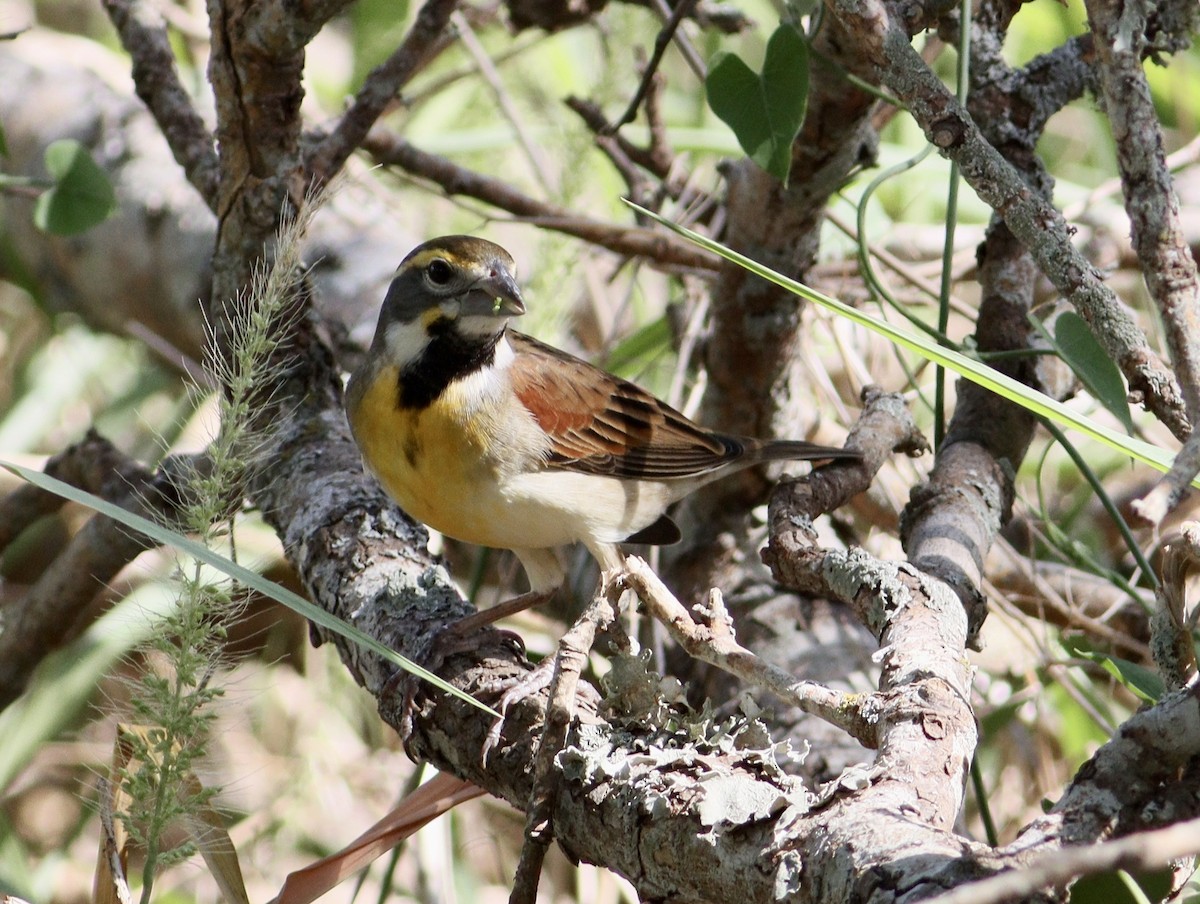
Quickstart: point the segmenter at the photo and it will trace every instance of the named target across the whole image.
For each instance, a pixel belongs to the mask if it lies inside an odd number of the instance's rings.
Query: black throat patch
[[[452,321],[437,321],[430,327],[431,341],[419,357],[400,372],[398,402],[400,409],[418,409],[426,408],[441,395],[450,383],[493,363],[497,344],[504,332],[481,338],[465,338],[456,330]]]

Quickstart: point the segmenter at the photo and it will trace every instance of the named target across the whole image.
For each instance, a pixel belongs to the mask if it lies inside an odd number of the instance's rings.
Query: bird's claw
[[[513,705],[535,695],[550,685],[553,676],[555,664],[555,656],[547,656],[534,668],[513,683],[503,692],[495,705],[495,709],[501,715],[490,726],[482,748],[482,761],[485,766],[491,753],[499,745],[508,711]]]

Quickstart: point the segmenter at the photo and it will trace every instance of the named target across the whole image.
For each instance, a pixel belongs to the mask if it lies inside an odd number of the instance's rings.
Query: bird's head
[[[471,236],[455,235],[434,239],[417,246],[400,264],[388,290],[381,313],[377,341],[383,340],[390,346],[397,364],[409,359],[438,334],[452,332],[468,342],[490,340],[502,333],[509,318],[523,314],[525,309],[515,278],[515,264],[509,253],[494,243]]]

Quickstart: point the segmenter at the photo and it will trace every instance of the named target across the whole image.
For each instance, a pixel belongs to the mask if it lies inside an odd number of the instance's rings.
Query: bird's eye
[[[436,285],[445,285],[450,282],[453,276],[453,270],[449,264],[444,260],[439,258],[432,261],[426,268],[426,273],[430,281]]]

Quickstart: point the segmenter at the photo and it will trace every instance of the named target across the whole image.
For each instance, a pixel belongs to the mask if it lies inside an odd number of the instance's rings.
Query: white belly
[[[590,546],[599,543],[617,543],[656,521],[672,498],[666,484],[657,482],[627,482],[614,478],[567,471],[550,469],[516,476],[502,482],[498,487],[511,537],[522,537],[522,545],[528,548],[555,546],[569,542],[582,541]],[[512,540],[501,545],[517,545]]]

